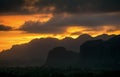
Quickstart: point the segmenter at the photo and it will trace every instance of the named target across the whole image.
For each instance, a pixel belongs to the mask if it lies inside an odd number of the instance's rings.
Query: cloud
[[[12,27],[3,25],[0,25],[0,31],[8,31],[12,30]]]
[[[38,12],[38,9],[38,8],[40,8],[35,6],[38,1],[39,3],[39,0],[24,0],[24,7],[23,5],[22,9],[29,12]]]
[[[120,1],[118,0],[0,0],[0,13],[4,13],[5,15],[5,13],[10,14],[10,13],[19,14],[29,14],[33,13],[31,14],[36,13],[56,13],[54,14],[63,13],[76,13],[74,14],[79,13],[97,13],[112,12],[119,12],[120,10],[120,4],[119,6]]]
[[[29,33],[35,33],[48,34],[55,34],[64,33],[65,31],[65,27],[56,26],[48,23],[43,23],[39,22],[27,21],[29,22],[25,22],[19,29],[20,30],[25,31]]]
[[[0,12],[2,14],[6,13],[4,14],[8,14],[11,13],[15,14],[20,12],[21,10],[22,5],[23,7],[24,1],[25,0],[0,0],[0,9],[1,7]]]
[[[56,8],[53,10],[53,12],[60,13],[64,12],[69,13],[90,13],[103,12],[107,12],[120,11],[120,7],[119,3],[120,1],[118,0],[104,0],[106,1],[102,0],[40,0],[38,4],[39,7],[42,7],[39,9],[43,8],[43,10],[47,11],[51,11],[51,7],[52,7]]]
[[[120,21],[120,14],[118,13],[112,13],[114,14],[110,13],[105,13],[107,14],[95,14],[81,15],[78,14],[74,15],[75,14],[71,15],[57,15],[52,18],[49,22],[46,23],[49,23],[50,25],[63,26],[96,26],[111,25],[119,25],[120,24],[119,19]]]
[[[75,27],[73,26],[83,27],[87,29],[88,27],[89,29],[87,30],[95,30],[93,29],[98,30],[98,29],[102,30],[100,28],[102,27],[103,30],[104,27],[103,26],[110,26],[108,27],[112,28],[111,26],[117,27],[113,29],[115,30],[116,29],[120,29],[119,26],[120,28],[120,21],[119,23],[120,18],[120,14],[118,13],[106,13],[104,14],[96,14],[80,15],[79,14],[73,15],[75,14],[71,15],[61,14],[53,16],[50,20],[44,23],[38,22],[30,22],[32,21],[27,22],[20,27],[19,30],[21,30],[25,31],[29,33],[47,33],[51,34],[52,32],[52,34],[59,33],[64,33],[68,27]]]

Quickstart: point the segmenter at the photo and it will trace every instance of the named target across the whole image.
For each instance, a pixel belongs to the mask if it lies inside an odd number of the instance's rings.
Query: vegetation
[[[65,69],[49,68],[33,67],[9,67],[7,68],[3,67],[5,68],[0,68],[0,77],[13,77],[11,76],[16,77],[120,77],[120,71],[114,71],[108,70],[110,71],[106,70],[91,70],[83,69],[85,70],[81,69],[73,69],[71,68]]]

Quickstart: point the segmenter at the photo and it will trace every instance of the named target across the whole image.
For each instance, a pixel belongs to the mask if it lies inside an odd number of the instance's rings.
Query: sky
[[[44,38],[51,37],[61,39],[67,37],[77,38],[79,35],[84,34],[89,34],[93,36],[96,36],[102,34],[110,34],[108,35],[115,34],[120,34],[120,4],[119,6],[120,0],[0,0],[0,51],[7,49],[8,49],[13,46],[11,45],[26,43],[33,39],[38,38]]]

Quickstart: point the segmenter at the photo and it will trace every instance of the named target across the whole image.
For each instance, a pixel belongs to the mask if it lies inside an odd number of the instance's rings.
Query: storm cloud
[[[65,32],[65,28],[67,27],[64,27],[52,25],[45,23],[38,22],[28,21],[29,22],[25,22],[19,29],[20,30],[25,31],[29,33],[36,33],[49,34],[57,34],[60,33],[58,34],[63,33]]]
[[[63,13],[97,13],[112,12],[119,12],[120,10],[120,4],[119,6],[120,0],[0,0],[0,14],[5,14],[5,13],[9,14],[13,13],[16,14],[24,14],[39,13],[56,13],[54,14]]]
[[[65,31],[68,27],[72,27],[76,26],[81,27],[90,28],[86,30],[97,30],[97,29],[99,30],[100,29],[101,31],[100,27],[105,26],[112,26],[117,28],[113,28],[116,30],[116,29],[120,29],[120,24],[119,19],[120,21],[120,14],[118,13],[113,14],[115,13],[110,14],[112,13],[108,14],[101,14],[85,15],[78,15],[80,14],[73,15],[57,15],[52,18],[47,22],[43,23],[39,22],[30,22],[32,21],[27,22],[20,27],[19,30],[21,30],[31,33],[54,33],[52,34],[56,33],[60,33],[65,32]],[[113,31],[113,29],[111,30]]]
[[[54,10],[52,11],[59,13],[65,12],[68,13],[92,13],[103,12],[107,12],[120,11],[120,4],[119,6],[120,1],[118,0],[40,0],[40,2],[38,4],[39,7],[46,8],[46,11],[49,11],[47,10],[51,11],[51,8],[48,7],[54,7]]]
[[[21,10],[21,8],[24,4],[24,0],[0,0],[0,14],[7,14],[11,13],[16,14],[20,12]]]

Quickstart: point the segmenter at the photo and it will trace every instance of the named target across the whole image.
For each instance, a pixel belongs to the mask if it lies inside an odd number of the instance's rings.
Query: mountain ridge
[[[79,46],[83,44],[86,41],[90,40],[94,40],[94,37],[89,36],[91,35],[85,34],[84,35],[80,35],[82,36],[77,38],[77,39],[66,38],[62,40],[59,40],[55,38],[50,38],[44,39],[46,38],[40,39],[35,39],[31,41],[28,43],[19,45],[15,45],[10,49],[0,53],[0,63],[1,67],[2,65],[6,66],[10,65],[11,66],[29,66],[27,65],[32,66],[40,66],[44,64],[47,58],[47,56],[50,50],[56,47],[64,47],[67,49],[65,50],[73,51],[79,53],[80,48]]]

